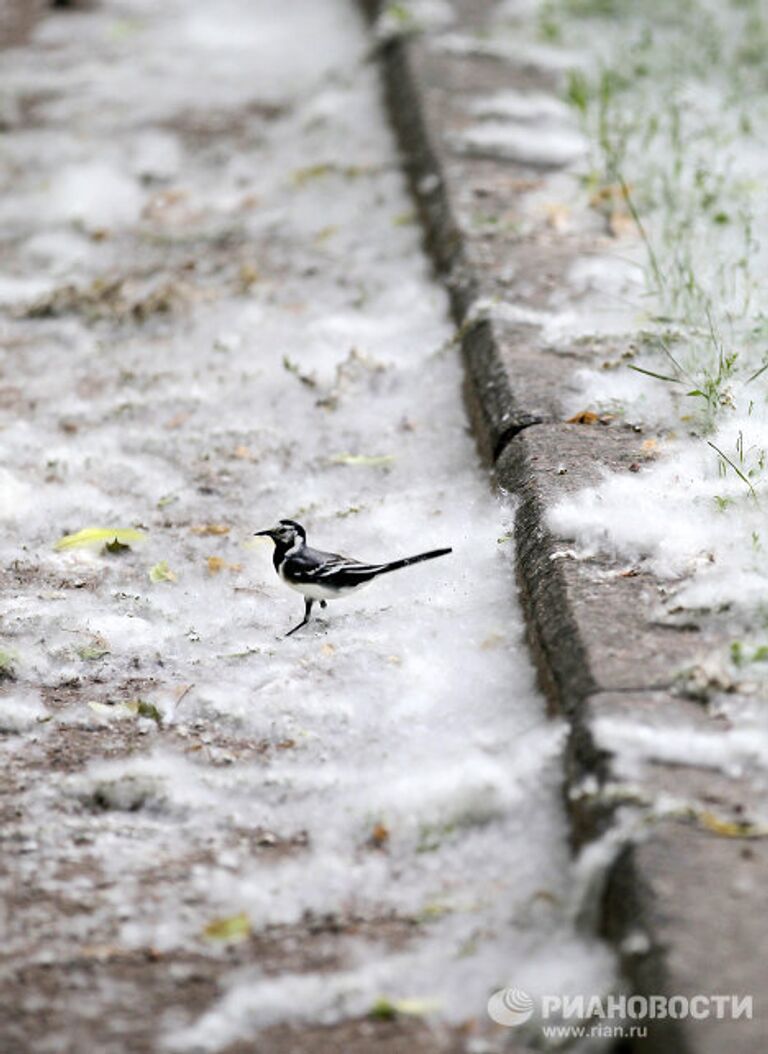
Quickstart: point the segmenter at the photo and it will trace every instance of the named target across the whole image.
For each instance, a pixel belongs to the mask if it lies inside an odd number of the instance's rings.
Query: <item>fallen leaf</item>
[[[396,999],[393,1004],[397,1013],[404,1016],[424,1016],[434,1012],[439,1009],[441,1004],[439,1000],[434,998],[412,998]]]
[[[123,545],[133,542],[144,540],[145,536],[141,531],[128,528],[103,528],[91,527],[62,537],[55,544],[54,548],[58,551],[66,550],[116,541]]]
[[[373,1004],[369,1012],[369,1017],[382,1021],[394,1019],[398,1016],[424,1016],[437,1010],[441,1004],[437,999],[414,998],[390,999],[386,997],[380,997]]]
[[[90,644],[84,646],[78,650],[79,657],[85,661],[94,661],[102,658],[110,653],[110,648],[108,643],[104,638],[98,637],[92,640]]]
[[[571,418],[567,419],[566,423],[581,424],[591,425],[599,421],[599,415],[592,411],[586,410],[576,414]]]
[[[159,727],[162,723],[162,715],[156,706],[140,699],[113,703],[103,703],[96,701],[89,701],[87,705],[95,713],[110,718],[122,719],[140,717],[147,718],[155,721]]]
[[[207,924],[203,931],[203,935],[210,940],[232,943],[242,942],[250,936],[252,929],[250,917],[245,911],[234,915],[216,919]]]
[[[207,566],[210,574],[218,574],[225,569],[232,572],[238,572],[242,570],[242,565],[230,563],[226,561],[222,558],[216,555],[207,557]]]
[[[382,1021],[393,1020],[397,1017],[397,1012],[393,1003],[388,999],[382,997],[376,1000],[370,1008],[368,1016],[372,1019]]]
[[[390,831],[384,824],[379,822],[374,825],[369,840],[369,844],[376,848],[383,848],[389,842],[390,836]]]
[[[201,536],[220,536],[228,534],[230,530],[230,526],[220,523],[210,523],[194,526],[191,529],[194,534]]]
[[[177,582],[177,575],[168,567],[168,562],[164,560],[159,562],[150,569],[149,574],[150,581],[154,583],[167,582]]]
[[[158,709],[153,703],[149,703],[140,699],[135,701],[136,708],[136,712],[139,717],[147,718],[153,720],[158,726],[162,724],[162,715]],[[133,703],[128,704],[132,707]]]
[[[353,466],[379,466],[391,463],[395,460],[395,455],[381,455],[375,456],[359,455],[355,455],[347,453],[341,453],[333,456],[329,459],[332,463]]]
[[[705,810],[694,814],[696,819],[702,827],[711,832],[722,837],[735,838],[755,838],[768,836],[768,828],[745,821],[730,821],[721,819],[711,812]]]

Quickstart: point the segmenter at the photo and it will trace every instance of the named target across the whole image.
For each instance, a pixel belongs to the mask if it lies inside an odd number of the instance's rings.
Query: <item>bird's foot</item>
[[[284,635],[286,639],[292,635],[300,629],[307,624],[308,620],[304,620],[295,626]]]

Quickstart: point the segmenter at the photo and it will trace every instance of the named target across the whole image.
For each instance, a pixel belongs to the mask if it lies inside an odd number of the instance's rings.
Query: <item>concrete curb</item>
[[[615,564],[605,560],[605,582],[601,584],[577,562],[563,557],[564,544],[547,527],[547,509],[565,492],[593,482],[603,468],[637,471],[641,440],[631,428],[585,428],[558,421],[546,390],[557,381],[546,374],[546,366],[526,352],[525,335],[475,314],[476,303],[493,281],[494,264],[480,265],[453,207],[456,187],[442,149],[446,128],[424,48],[415,36],[387,40],[378,50],[386,101],[403,156],[403,163],[424,227],[426,246],[447,289],[460,337],[465,370],[467,403],[478,441],[499,487],[519,497],[516,519],[518,580],[531,646],[545,693],[571,725],[565,780],[577,848],[612,828],[617,812],[602,793],[582,794],[585,782],[602,789],[620,780],[595,729],[594,716],[625,714],[629,702],[644,718],[691,727],[707,721],[700,708],[675,697],[673,672],[720,642],[717,628],[705,625],[674,630],[653,622],[659,584],[645,574],[622,576]],[[755,980],[763,975],[756,949],[745,967],[732,927],[738,911],[766,916],[764,894],[731,905],[732,921],[723,920],[723,889],[728,888],[736,857],[748,860],[740,845],[672,819],[658,822],[644,840],[624,844],[608,869],[597,930],[615,945],[629,986],[636,993],[754,992]],[[756,1020],[737,1030],[731,1022],[650,1021],[647,1038],[621,1041],[621,1051],[707,1054],[724,1049],[748,1053],[768,1039],[757,999]],[[684,845],[710,874],[698,913],[687,911],[692,873]],[[714,948],[705,922],[708,909],[721,916]],[[359,0],[371,20],[381,6],[378,0]],[[708,800],[692,774],[687,782],[703,801]],[[640,933],[648,942],[643,949],[632,939]],[[743,798],[754,797],[754,788],[742,787]],[[759,872],[747,862],[751,882]],[[768,937],[768,923],[760,922],[761,932]]]

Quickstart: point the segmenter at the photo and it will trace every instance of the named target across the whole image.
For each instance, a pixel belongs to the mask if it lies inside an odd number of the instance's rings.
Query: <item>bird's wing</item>
[[[314,550],[303,549],[300,555],[301,559],[293,561],[290,576],[301,582],[316,582],[333,578],[337,576],[353,582],[373,576],[381,570],[383,566],[364,563],[342,555]]]

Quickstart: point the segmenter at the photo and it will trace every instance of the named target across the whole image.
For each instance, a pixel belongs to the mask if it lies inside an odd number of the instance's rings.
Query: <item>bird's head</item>
[[[297,542],[300,543],[306,541],[306,532],[303,526],[295,521],[284,519],[278,522],[274,527],[254,533],[257,536],[265,536],[269,537],[278,545],[288,548],[293,547]]]

